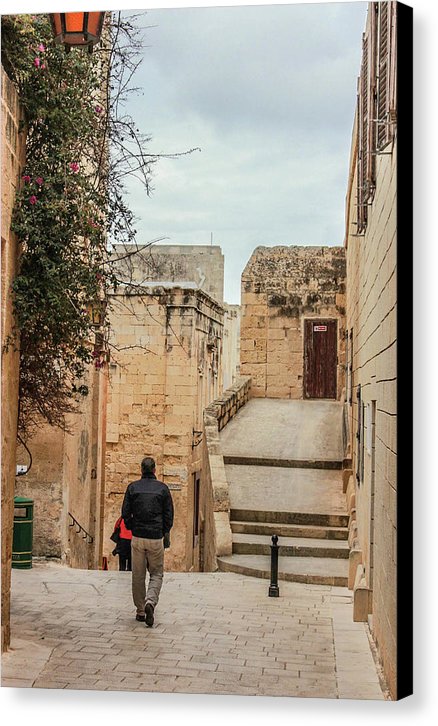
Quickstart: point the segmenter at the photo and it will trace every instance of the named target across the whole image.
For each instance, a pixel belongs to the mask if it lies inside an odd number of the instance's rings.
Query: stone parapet
[[[228,483],[226,477],[224,461],[221,450],[219,433],[228,422],[235,416],[238,411],[250,399],[251,383],[251,377],[242,377],[237,380],[235,384],[225,391],[221,397],[216,399],[205,409],[203,417],[202,468],[203,483],[201,501],[201,509],[203,520],[203,571],[217,571],[217,556],[232,554],[232,535],[229,516],[230,506]]]

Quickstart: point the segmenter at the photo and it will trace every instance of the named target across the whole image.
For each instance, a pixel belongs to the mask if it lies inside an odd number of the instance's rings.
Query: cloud
[[[359,70],[362,34],[366,17],[366,3],[352,3],[148,10],[147,23],[154,26],[147,33],[148,50],[135,82],[143,87],[143,95],[131,102],[131,114],[138,119],[143,131],[152,135],[151,152],[171,153],[199,146],[203,150],[175,160],[160,160],[154,171],[154,193],[150,199],[136,184],[129,184],[130,203],[140,220],[141,241],[168,235],[174,244],[209,244],[211,232],[215,243],[222,245],[226,263],[225,300],[239,303],[240,273],[257,244],[342,244],[350,142],[356,99],[356,80]]]

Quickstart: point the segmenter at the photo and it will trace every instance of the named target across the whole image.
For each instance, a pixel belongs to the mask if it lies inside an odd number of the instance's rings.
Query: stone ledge
[[[217,556],[231,554],[232,548],[232,534],[230,522],[230,507],[229,490],[220,443],[219,432],[248,400],[250,396],[251,381],[250,377],[240,377],[236,383],[224,392],[220,398],[216,399],[204,410],[203,421],[203,470],[205,481],[204,520],[209,522],[211,527],[210,541],[205,542],[205,550],[209,553],[205,561],[207,568],[217,569]]]
[[[295,468],[305,469],[309,468],[316,469],[320,469],[337,470],[342,468],[342,462],[333,460],[318,460],[314,459],[302,460],[283,459],[266,457],[258,457],[236,456],[229,455],[223,457],[225,464],[230,464],[252,466],[267,466],[272,467]]]

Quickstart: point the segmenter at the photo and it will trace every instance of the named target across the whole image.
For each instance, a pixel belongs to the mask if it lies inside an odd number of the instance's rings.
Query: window
[[[349,337],[348,330],[345,330],[345,336],[344,334],[345,344],[345,390],[346,402],[349,401],[349,377],[350,373],[349,356]]]
[[[376,101],[377,151],[381,150],[392,140],[394,133],[394,124],[396,120],[396,98],[395,93],[396,71],[396,8],[394,2],[376,3],[378,20],[377,27],[377,84]]]
[[[357,117],[358,150],[357,157],[357,229],[359,234],[366,229],[368,221],[368,208],[373,200],[376,181],[376,155],[382,152],[394,136],[396,117],[396,2],[374,2],[369,5],[366,29],[363,38],[362,58],[360,76],[358,80]]]
[[[356,450],[356,480],[359,486],[364,481],[364,458],[365,420],[365,406],[362,400],[361,386],[359,383],[357,390],[357,422],[356,443],[357,441]]]
[[[198,472],[193,475],[194,489],[194,508],[193,531],[193,547],[196,547],[198,545],[199,531],[200,502],[200,476]]]
[[[368,204],[373,197],[375,186],[375,158],[374,154],[375,144],[375,81],[376,11],[377,2],[370,5],[366,30],[363,39],[361,71],[358,86],[358,231],[362,232],[366,228],[368,219]]]

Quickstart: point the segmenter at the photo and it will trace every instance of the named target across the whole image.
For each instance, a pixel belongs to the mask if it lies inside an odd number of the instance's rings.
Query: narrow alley
[[[3,655],[2,686],[20,687],[246,695],[311,697],[315,698],[386,699],[364,624],[352,622],[352,597],[347,588],[280,582],[280,598],[269,598],[267,580],[228,573],[166,573],[154,627],[150,629],[135,620],[131,598],[129,573],[75,570],[55,563],[36,561],[31,570],[14,570],[12,574],[12,649]]]

